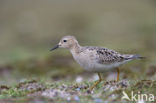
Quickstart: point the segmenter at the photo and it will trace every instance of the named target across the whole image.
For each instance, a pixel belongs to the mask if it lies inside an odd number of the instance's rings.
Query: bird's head
[[[51,49],[51,51],[56,49],[59,48],[65,48],[70,49],[74,47],[74,46],[78,44],[78,42],[74,36],[64,36],[56,46]]]

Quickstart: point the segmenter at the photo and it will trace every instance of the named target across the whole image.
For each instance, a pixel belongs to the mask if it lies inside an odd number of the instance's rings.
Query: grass
[[[123,96],[122,92],[125,91],[131,98],[131,91],[132,91],[136,94],[138,94],[138,92],[143,93],[156,95],[155,90],[156,85],[156,81],[148,80],[127,81],[121,81],[117,83],[117,82],[112,81],[104,82],[104,81],[97,86],[94,90],[93,93],[87,93],[88,88],[94,83],[92,82],[73,83],[61,82],[46,84],[45,82],[43,83],[40,81],[32,80],[29,80],[22,82],[14,86],[9,87],[5,86],[1,87],[0,101],[8,100],[12,100],[14,98],[18,98],[20,97],[21,99],[20,99],[15,102],[21,101],[22,98],[25,101],[32,101],[36,99],[40,101],[45,101],[64,102],[72,102],[70,103],[77,102],[87,102],[94,103],[113,102],[120,102],[118,101],[125,102],[129,102],[127,101],[121,100],[122,95]]]

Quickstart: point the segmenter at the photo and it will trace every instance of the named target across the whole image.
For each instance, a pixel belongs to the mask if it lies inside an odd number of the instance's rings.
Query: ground
[[[10,65],[5,66],[1,67],[1,74],[2,78],[0,79],[4,79],[7,81],[1,80],[5,83],[1,83],[0,88],[0,103],[15,103],[13,102],[20,103],[35,103],[42,102],[40,103],[49,102],[58,102],[62,103],[67,102],[73,103],[74,102],[78,102],[101,103],[110,103],[114,102],[119,103],[124,102],[122,103],[127,103],[130,101],[121,99],[123,95],[123,90],[130,98],[132,91],[136,94],[140,93],[141,94],[147,94],[147,95],[151,94],[156,95],[155,89],[156,87],[155,73],[156,67],[151,65],[147,70],[139,65],[146,63],[146,60],[140,61],[135,61],[122,67],[121,68],[120,82],[115,82],[116,75],[116,71],[112,71],[103,73],[103,80],[92,92],[88,92],[89,87],[97,80],[98,80],[98,76],[94,73],[89,73],[85,71],[81,68],[77,66],[77,69],[72,69],[79,64],[74,63],[73,59],[68,56],[58,57],[60,56],[53,56],[50,58],[55,58],[55,63],[52,59],[36,60],[21,61],[14,63],[14,66]],[[53,61],[53,67],[48,61]],[[59,65],[64,62],[66,66]],[[18,68],[24,68],[21,70],[15,70]],[[141,71],[145,71],[145,72],[141,74]],[[132,69],[128,66],[131,65]],[[40,69],[44,67],[46,69]],[[64,58],[64,60],[62,59],[60,58]],[[136,102],[139,103],[141,102]]]
[[[44,83],[40,81],[33,80],[27,81],[29,80],[21,82],[20,83],[14,86],[9,87],[5,85],[1,85],[1,93],[0,98],[1,98],[0,102],[2,103],[3,102],[7,103],[12,102],[20,102],[25,103],[30,102],[28,103],[49,102],[53,102],[51,101],[58,102],[62,102],[60,103],[69,102],[71,103],[76,102],[80,102],[99,103],[108,103],[117,102],[115,103],[124,102],[124,103],[129,101],[127,100],[121,100],[122,96],[123,96],[122,92],[124,91],[130,96],[132,90],[137,95],[139,90],[141,94],[142,93],[151,94],[153,93],[155,96],[156,81],[149,80],[131,81],[125,80],[117,82],[113,81],[102,82],[101,84],[90,93],[87,92],[87,90],[92,83],[93,82],[73,83],[60,82],[54,83]]]

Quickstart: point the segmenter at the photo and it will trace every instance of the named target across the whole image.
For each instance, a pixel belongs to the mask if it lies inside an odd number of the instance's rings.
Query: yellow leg
[[[120,72],[119,68],[117,68],[117,81],[119,81],[119,78]]]
[[[102,80],[100,73],[98,73],[99,79],[98,81],[97,81],[91,86],[89,90],[92,91],[94,87],[96,87]]]

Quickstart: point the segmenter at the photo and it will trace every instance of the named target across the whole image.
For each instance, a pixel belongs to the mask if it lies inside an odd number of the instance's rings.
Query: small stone
[[[76,79],[77,84],[78,83],[81,83],[83,80],[84,79],[80,76],[79,75]]]
[[[98,98],[96,98],[94,99],[95,103],[102,103],[103,102],[102,99]]]
[[[67,101],[71,101],[71,97],[67,97]]]
[[[76,101],[80,101],[80,100],[79,96],[75,96],[74,99]]]
[[[80,88],[76,88],[76,91],[80,91]]]

